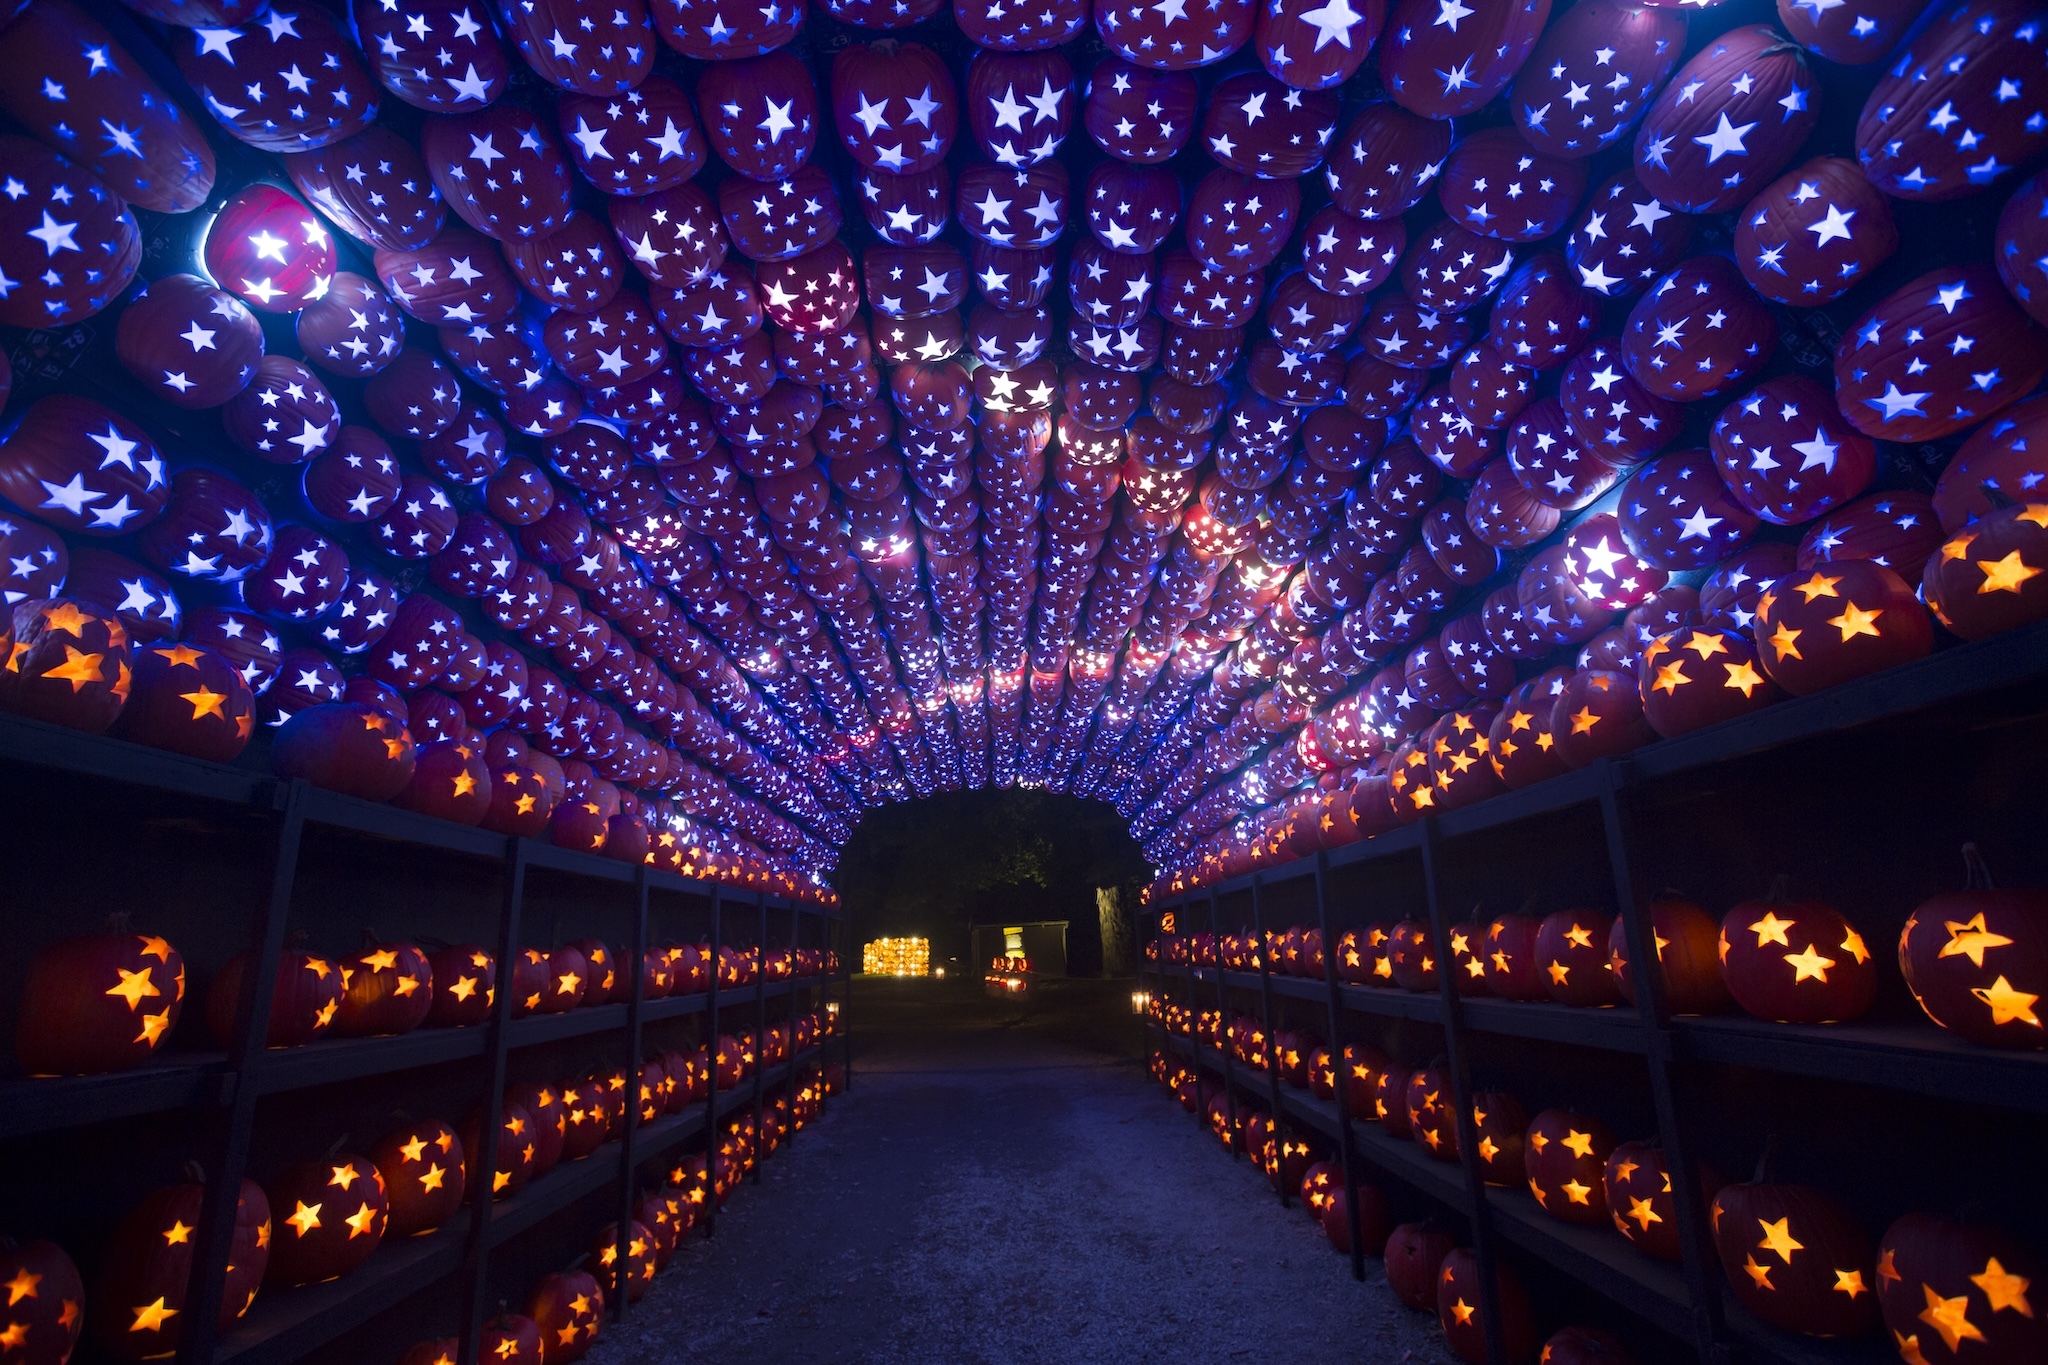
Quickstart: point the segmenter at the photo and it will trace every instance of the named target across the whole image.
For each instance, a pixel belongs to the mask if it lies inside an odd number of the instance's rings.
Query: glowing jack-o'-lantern
[[[1794,1023],[1840,1022],[1857,1018],[1871,1006],[1877,989],[1877,966],[1861,935],[1837,909],[1821,901],[1790,901],[1781,880],[1767,899],[1738,904],[1722,920],[1719,949],[1724,979],[1737,1004],[1757,1018]]]
[[[292,1166],[273,1183],[268,1195],[278,1217],[265,1283],[283,1288],[311,1284],[347,1275],[368,1259],[382,1239],[389,1216],[382,1172],[368,1158],[338,1154]]]
[[[515,1193],[532,1177],[538,1144],[537,1125],[532,1113],[508,1094],[501,1104],[491,1186],[492,1199],[502,1198]],[[473,1202],[479,1195],[481,1171],[478,1162],[483,1150],[482,1111],[472,1111],[460,1126],[457,1141],[466,1158],[463,1180],[465,1202]]]
[[[114,613],[57,597],[46,601],[20,603],[14,610],[11,632],[0,632],[0,644],[12,647],[0,674],[0,708],[40,720],[92,732],[105,731],[128,700],[131,684],[129,633]]]
[[[1513,1096],[1503,1091],[1480,1091],[1472,1095],[1476,1148],[1483,1180],[1490,1185],[1516,1188],[1526,1179],[1525,1160],[1525,1135],[1529,1126],[1526,1111]]]
[[[1445,1256],[1436,1275],[1438,1318],[1448,1344],[1459,1358],[1477,1365],[1486,1365],[1490,1361],[1481,1306],[1483,1280],[1476,1251],[1458,1247]],[[1507,1365],[1524,1365],[1535,1358],[1538,1341],[1530,1298],[1511,1262],[1495,1258],[1495,1292]]]
[[[435,1119],[403,1125],[372,1148],[371,1159],[381,1176],[388,1206],[386,1236],[411,1236],[437,1229],[456,1213],[462,1202],[466,1169],[464,1152],[457,1134],[450,1126]]]
[[[1932,649],[1932,624],[1910,586],[1893,570],[1869,560],[1835,560],[1796,572],[1776,582],[1757,603],[1755,632],[1761,663],[1774,681],[1792,695],[1804,695],[1926,655]]]
[[[1445,1259],[1456,1247],[1448,1231],[1430,1220],[1397,1226],[1389,1233],[1383,1252],[1384,1268],[1390,1288],[1405,1305],[1419,1311],[1433,1311],[1436,1307],[1438,1274]]]
[[[1396,1137],[1410,1138],[1414,1136],[1407,1096],[1409,1072],[1399,1067],[1389,1067],[1374,1078],[1373,1103],[1365,1114],[1377,1119],[1385,1131]]]
[[[1759,666],[1757,643],[1747,632],[1683,627],[1660,635],[1645,645],[1637,661],[1637,683],[1644,719],[1659,736],[1669,737],[1757,710],[1783,699],[1783,691]]]
[[[495,962],[491,954],[475,944],[452,944],[437,950],[427,958],[432,978],[431,1004],[424,1022],[428,1026],[467,1026],[487,1021],[495,999]]]
[[[266,1038],[267,1048],[295,1047],[331,1033],[339,1010],[344,983],[335,961],[297,948],[288,948],[280,955]],[[215,1042],[224,1048],[233,1045],[237,1010],[245,976],[250,967],[250,954],[246,951],[229,960],[215,976],[207,996],[207,1021]]]
[[[601,1331],[604,1317],[603,1293],[593,1275],[578,1270],[544,1276],[534,1290],[528,1302],[528,1313],[540,1330],[543,1365],[553,1365],[582,1358]]]
[[[626,1244],[625,1291],[628,1302],[637,1302],[651,1285],[657,1272],[654,1234],[636,1219],[628,1225]],[[619,1265],[618,1224],[607,1224],[598,1233],[592,1244],[592,1262],[598,1282],[608,1300],[615,1292]]]
[[[111,1357],[132,1362],[174,1355],[186,1324],[185,1304],[206,1189],[195,1166],[184,1182],[159,1189],[143,1199],[121,1221],[108,1241],[87,1311],[96,1345]],[[217,1329],[225,1333],[253,1304],[264,1281],[273,1245],[272,1211],[262,1188],[245,1179],[240,1187]]]
[[[563,1161],[582,1159],[594,1151],[604,1142],[608,1128],[608,1113],[603,1082],[589,1079],[581,1079],[558,1086],[565,1124],[561,1155]]]
[[[1407,1078],[1405,1097],[1412,1137],[1426,1148],[1434,1159],[1454,1162],[1459,1156],[1455,1103],[1447,1076],[1440,1063],[1412,1071]]]
[[[524,1314],[502,1314],[485,1324],[479,1337],[478,1359],[494,1365],[544,1365],[538,1325]]]
[[[1392,982],[1408,992],[1434,992],[1437,984],[1437,968],[1430,926],[1421,920],[1407,919],[1394,924],[1389,935],[1387,947],[1387,958]]]
[[[1811,1187],[1757,1182],[1725,1186],[1713,1199],[1710,1214],[1717,1253],[1737,1301],[1755,1317],[1782,1330],[1823,1337],[1856,1336],[1872,1330],[1878,1322],[1874,1253],[1868,1236],[1831,1197]]]
[[[0,1307],[0,1349],[12,1365],[66,1365],[83,1332],[85,1295],[80,1272],[62,1248],[49,1241],[16,1242],[0,1234],[0,1287],[8,1291],[7,1303]]]
[[[1489,986],[1494,994],[1510,1000],[1532,1001],[1549,999],[1548,976],[1538,958],[1537,944],[1542,925],[1534,918],[1520,913],[1498,916],[1487,927],[1481,951],[1486,963]]]
[[[165,938],[116,931],[61,940],[41,950],[31,963],[23,990],[15,1044],[17,1059],[30,1075],[94,1074],[125,1069],[145,1061],[159,1049],[175,1028],[186,989],[184,960]]]
[[[1323,1210],[1328,1206],[1333,1193],[1343,1189],[1343,1172],[1338,1162],[1317,1161],[1310,1164],[1304,1171],[1296,1192],[1302,1206],[1319,1221]]]
[[[1720,969],[1718,953],[1718,927],[1712,917],[1697,904],[1666,894],[1653,899],[1648,906],[1650,930],[1667,1009],[1671,1014],[1714,1014],[1727,1007],[1730,997]],[[1637,1000],[1628,955],[1626,924],[1617,916],[1608,936],[1609,961],[1615,984],[1623,998],[1632,1004]]]
[[[1880,1239],[1874,1284],[1884,1322],[1902,1359],[1936,1365],[2016,1365],[2048,1358],[2048,1314],[2042,1311],[2043,1286],[2048,1284],[2048,1266],[1999,1229],[1924,1213],[1910,1213],[1896,1220]]]
[[[2039,1048],[2048,1045],[2041,1001],[2048,989],[2048,892],[2034,889],[2002,890],[1993,888],[1990,875],[1973,845],[1964,847],[1969,882],[1963,890],[1939,894],[1916,907],[1903,928],[1898,945],[1899,966],[1919,1005],[1933,1021],[1972,1041],[1991,1046]]]
[[[1452,961],[1452,976],[1460,994],[1482,996],[1492,993],[1487,981],[1486,961],[1484,957],[1485,927],[1472,921],[1451,925],[1448,932]]]
[[[1549,997],[1563,1003],[1583,1007],[1602,1007],[1617,1004],[1621,997],[1610,966],[1607,942],[1611,931],[1612,919],[1598,911],[1584,908],[1557,911],[1542,920],[1535,941],[1535,957]]]
[[[1604,1176],[1606,1202],[1616,1228],[1636,1247],[1655,1258],[1674,1262],[1680,1259],[1680,1246],[1672,1184],[1661,1148],[1655,1142],[1639,1140],[1621,1143],[1613,1149],[1606,1162]],[[1703,1182],[1711,1186],[1712,1182],[1703,1175]]]
[[[1608,1219],[1604,1177],[1607,1160],[1616,1145],[1611,1132],[1597,1118],[1552,1108],[1537,1115],[1530,1125],[1525,1138],[1524,1166],[1531,1192],[1545,1212],[1561,1221],[1590,1226],[1603,1225]]]
[[[432,1007],[433,989],[432,967],[424,951],[411,943],[384,943],[371,940],[362,951],[338,964],[344,986],[334,1031],[343,1036],[369,1036],[402,1034],[420,1026]]]
[[[2048,613],[2048,502],[2037,501],[1995,508],[1956,531],[1926,563],[1922,586],[1928,605],[1945,627],[1964,639],[1975,640],[2037,620]]]
[[[252,307],[268,313],[292,313],[323,296],[337,267],[334,241],[318,217],[285,190],[257,182],[231,195],[209,227],[203,252],[207,270],[216,283]]]
[[[454,1365],[459,1356],[459,1340],[452,1338],[442,1339],[429,1339],[414,1344],[399,1359],[399,1365]]]

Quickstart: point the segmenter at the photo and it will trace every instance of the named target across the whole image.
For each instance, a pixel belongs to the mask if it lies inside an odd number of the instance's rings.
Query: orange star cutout
[[[2017,1021],[2041,1029],[2042,1022],[2033,1008],[2040,998],[2038,994],[2023,992],[2012,986],[2006,976],[2001,973],[1990,987],[1972,987],[1971,994],[1989,1007],[1994,1027]]]
[[[1755,688],[1762,685],[1764,680],[1751,663],[1746,661],[1739,664],[1724,664],[1727,675],[1726,688],[1740,690],[1747,699],[1751,696]]]
[[[2027,1277],[2006,1272],[1997,1257],[1988,1258],[1984,1271],[1970,1277],[1971,1282],[1984,1292],[1994,1313],[2001,1311],[2016,1311],[2029,1318],[2035,1316],[2027,1295],[2031,1282]]]
[[[1832,578],[1826,577],[1817,570],[1807,582],[1795,585],[1795,590],[1802,594],[1806,602],[1810,603],[1820,597],[1836,598],[1840,595],[1835,590],[1841,579],[1841,575]]]
[[[66,657],[65,662],[45,670],[42,676],[71,682],[74,695],[88,684],[102,682],[101,664],[104,654],[83,652],[70,645],[65,645]]]
[[[1997,561],[1978,561],[1977,567],[1985,573],[1985,581],[1978,586],[1977,591],[1980,595],[2001,591],[2019,594],[2023,583],[2041,574],[2043,570],[2026,565],[2019,550],[2013,550]]]

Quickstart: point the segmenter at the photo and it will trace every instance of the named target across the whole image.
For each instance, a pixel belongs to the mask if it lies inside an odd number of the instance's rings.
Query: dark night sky
[[[932,938],[934,963],[968,955],[968,925],[1002,919],[1069,919],[1069,971],[1088,976],[1100,970],[1100,941],[1094,888],[1120,884],[1133,899],[1150,874],[1121,817],[1106,804],[1043,791],[1012,789],[954,793],[929,800],[892,805],[868,812],[843,852],[837,883],[857,944],[878,936],[916,934]]]

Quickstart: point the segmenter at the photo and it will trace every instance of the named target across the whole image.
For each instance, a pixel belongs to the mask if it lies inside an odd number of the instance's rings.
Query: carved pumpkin
[[[562,1085],[559,1090],[566,1125],[561,1155],[563,1161],[576,1160],[588,1156],[605,1141],[608,1125],[603,1083],[585,1079]]]
[[[1483,1280],[1476,1251],[1459,1247],[1446,1255],[1437,1273],[1437,1308],[1440,1325],[1453,1352],[1474,1365],[1486,1365],[1489,1361],[1481,1304]],[[1528,1294],[1511,1262],[1495,1258],[1496,1299],[1499,1308],[1506,1365],[1526,1365],[1536,1357],[1537,1343],[1534,1315]]]
[[[267,1048],[295,1047],[329,1034],[339,1010],[343,980],[335,962],[293,947],[281,952],[266,1039]],[[214,978],[207,997],[207,1019],[214,1041],[222,1047],[232,1047],[236,1013],[251,955],[246,951],[231,958]]]
[[[1503,1091],[1479,1091],[1472,1095],[1474,1124],[1477,1140],[1476,1148],[1484,1182],[1490,1185],[1516,1188],[1526,1179],[1525,1160],[1525,1135],[1529,1126],[1526,1111],[1513,1096]]]
[[[105,1353],[122,1360],[135,1361],[171,1356],[182,1340],[187,1292],[206,1187],[196,1178],[152,1192],[122,1219],[107,1243],[88,1309],[94,1340]],[[265,1278],[273,1242],[270,1205],[261,1187],[246,1179],[241,1184],[217,1329],[225,1333],[251,1307]]]
[[[1719,949],[1725,981],[1737,1004],[1757,1018],[1794,1023],[1840,1022],[1857,1018],[1871,1006],[1877,989],[1877,966],[1859,933],[1840,912],[1820,900],[1789,901],[1780,885],[1768,899],[1738,904],[1722,920]]]
[[[541,1011],[550,991],[549,953],[528,947],[515,957],[511,985],[514,1015],[521,1017]]]
[[[414,744],[405,724],[372,705],[355,702],[336,702],[310,706],[293,714],[274,734],[271,750],[272,769],[283,778],[304,777],[309,783],[373,801],[387,801],[404,790],[412,775],[415,761]]]
[[[508,1096],[502,1101],[490,1193],[495,1200],[518,1192],[532,1175],[538,1143],[535,1120],[527,1109]],[[472,1111],[459,1128],[458,1142],[466,1157],[462,1195],[466,1202],[476,1200],[480,1187],[478,1159],[483,1149],[480,1133],[482,1118],[481,1111]]]
[[[1393,983],[1408,991],[1420,993],[1434,991],[1437,986],[1437,971],[1430,927],[1427,923],[1414,919],[1405,919],[1393,925],[1388,944],[1388,960]]]
[[[1910,1213],[1893,1222],[1880,1240],[1874,1280],[1882,1318],[1902,1359],[1936,1365],[2016,1365],[2048,1359],[2048,1314],[2043,1314],[2043,1286],[2048,1286],[2048,1265],[1996,1227],[1962,1223],[1929,1213]]]
[[[1963,890],[1939,894],[1916,907],[1903,928],[1898,947],[1898,963],[1917,1002],[1933,1021],[1972,1041],[1991,1046],[2040,1048],[2046,1044],[2040,999],[2048,987],[2048,892],[2033,889],[1997,890],[1973,845],[1964,847],[1968,884]]]
[[[528,1303],[528,1313],[540,1331],[543,1365],[556,1365],[581,1358],[600,1333],[604,1314],[603,1295],[593,1275],[578,1270],[546,1275],[534,1289]]]
[[[1544,1211],[1560,1221],[1588,1226],[1604,1225],[1608,1220],[1604,1175],[1607,1161],[1616,1144],[1611,1132],[1596,1118],[1556,1108],[1539,1113],[1530,1125],[1525,1138],[1524,1166],[1531,1192]]]
[[[628,1302],[637,1302],[652,1284],[657,1271],[654,1234],[636,1219],[628,1225],[627,1260],[625,1271],[625,1291]],[[593,1241],[591,1255],[596,1278],[608,1298],[616,1292],[615,1279],[618,1273],[618,1224],[604,1225]]]
[[[274,1181],[268,1194],[278,1216],[265,1283],[279,1287],[295,1287],[338,1278],[358,1268],[377,1248],[388,1222],[388,1204],[380,1171],[368,1158],[339,1154],[293,1165]]]
[[[538,1010],[544,1013],[565,1013],[582,1004],[592,972],[588,960],[575,946],[566,944],[555,948],[547,954],[548,982],[539,999]]]
[[[1705,629],[1687,626],[1657,636],[1645,645],[1637,661],[1637,683],[1645,719],[1659,736],[1670,737],[1758,710],[1782,700],[1785,692],[1759,667],[1757,642],[1747,631]]]
[[[1622,998],[1609,964],[1607,944],[1613,921],[1600,911],[1582,908],[1557,911],[1542,920],[1535,942],[1535,956],[1550,998],[1566,1004],[1583,1007],[1602,1007],[1617,1004]]]
[[[1731,1002],[1718,959],[1718,927],[1712,917],[1699,905],[1667,894],[1649,901],[1650,926],[1667,1008],[1671,1014],[1717,1014]],[[1617,916],[1608,935],[1609,960],[1615,986],[1626,1001],[1633,1005],[1636,999],[1627,952],[1626,925]]]
[[[542,1365],[543,1359],[539,1328],[532,1319],[522,1314],[501,1314],[485,1324],[479,1338],[478,1360],[493,1365]]]
[[[1509,914],[1498,917],[1487,926],[1483,951],[1486,960],[1489,986],[1494,994],[1510,1000],[1536,1001],[1549,999],[1548,976],[1538,958],[1537,944],[1542,924],[1532,917],[1520,914]]]
[[[1413,1138],[1414,1134],[1407,1099],[1409,1073],[1399,1068],[1389,1068],[1375,1077],[1373,1103],[1367,1114],[1377,1119],[1386,1132],[1399,1138]]]
[[[1402,1303],[1417,1311],[1432,1311],[1436,1308],[1438,1275],[1445,1258],[1455,1249],[1455,1243],[1448,1232],[1431,1220],[1397,1226],[1389,1234],[1383,1251],[1384,1269],[1389,1285]]]
[[[667,1192],[660,1190],[644,1191],[634,1204],[634,1222],[646,1228],[651,1240],[651,1247],[656,1273],[665,1269],[672,1257],[680,1236],[681,1221],[684,1216],[680,1197],[671,1198]]]
[[[15,1042],[16,1058],[30,1075],[75,1075],[117,1071],[136,1065],[154,1055],[176,1026],[187,984],[183,959],[167,941],[157,936],[111,932],[63,939],[42,949],[32,960],[23,989]]]
[[[454,1129],[436,1119],[403,1125],[373,1147],[370,1158],[381,1176],[388,1207],[386,1235],[394,1237],[411,1236],[436,1229],[453,1217],[462,1204],[466,1169],[464,1151]]]
[[[532,1119],[530,1134],[534,1148],[531,1174],[536,1177],[553,1168],[562,1159],[567,1131],[567,1114],[561,1089],[548,1083],[525,1082],[508,1084],[505,1091],[507,1100],[519,1104],[528,1111]]]
[[[7,1290],[7,1301],[0,1309],[0,1356],[11,1365],[66,1365],[83,1332],[85,1295],[79,1270],[61,1247],[49,1241],[16,1242],[0,1234],[0,1288]]]
[[[1773,584],[1757,603],[1755,633],[1764,669],[1779,686],[1795,696],[1805,695],[1927,655],[1932,649],[1932,623],[1910,586],[1894,571],[1873,561],[1842,559],[1797,571]]]
[[[628,999],[631,993],[630,978],[617,971],[618,962],[613,952],[601,939],[580,939],[569,944],[583,956],[586,970],[584,990],[580,1003],[585,1006],[595,1006]]]
[[[1618,1144],[1607,1158],[1604,1175],[1605,1198],[1615,1226],[1636,1247],[1658,1260],[1677,1261],[1681,1255],[1672,1184],[1661,1149],[1654,1141],[1637,1140]]]
[[[1358,1186],[1358,1245],[1362,1255],[1382,1256],[1387,1245],[1391,1220],[1389,1207],[1382,1191],[1372,1183],[1360,1182]],[[1349,1197],[1340,1180],[1331,1187],[1326,1201],[1318,1216],[1327,1239],[1340,1254],[1349,1255],[1351,1248]]]
[[[1303,1206],[1311,1215],[1319,1220],[1323,1209],[1328,1205],[1332,1191],[1343,1189],[1343,1176],[1340,1164],[1330,1161],[1317,1161],[1310,1164],[1304,1171],[1296,1193]]]
[[[424,1021],[427,1026],[467,1026],[488,1021],[495,998],[495,964],[491,954],[474,944],[455,944],[437,950],[427,957],[432,977],[431,1004]]]
[[[1453,977],[1460,995],[1483,996],[1493,994],[1487,982],[1486,962],[1483,955],[1485,927],[1472,921],[1450,926],[1449,932]]]
[[[1725,1186],[1712,1201],[1711,1218],[1717,1253],[1738,1302],[1759,1320],[1783,1330],[1821,1337],[1857,1336],[1874,1329],[1879,1316],[1874,1284],[1875,1256],[1868,1236],[1830,1196],[1810,1187],[1754,1182]]]
[[[1427,1148],[1433,1158],[1443,1161],[1458,1160],[1458,1143],[1455,1105],[1450,1084],[1440,1062],[1415,1070],[1408,1077],[1405,1095],[1412,1137]]]
[[[216,650],[176,641],[133,650],[130,698],[116,724],[116,733],[138,743],[217,762],[230,762],[244,749],[253,731],[255,702],[248,685],[227,658]]]
[[[45,601],[23,602],[14,608],[11,632],[0,634],[0,644],[12,645],[12,651],[0,673],[0,708],[53,724],[93,732],[105,731],[114,721],[129,697],[131,683],[129,634],[116,615],[63,597]]]
[[[377,1036],[401,1034],[420,1026],[433,1006],[433,971],[427,955],[416,945],[401,942],[381,943],[372,941],[358,954],[338,964],[344,985],[334,1031],[343,1036]]]
[[[1954,533],[1925,564],[1922,587],[1928,606],[1945,627],[1962,638],[1974,641],[2048,616],[2048,531],[2048,502],[2037,501],[1992,509]]]

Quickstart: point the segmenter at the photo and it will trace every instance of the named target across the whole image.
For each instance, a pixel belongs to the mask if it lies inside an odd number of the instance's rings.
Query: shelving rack
[[[464,1365],[475,1365],[478,1333],[499,1302],[521,1303],[533,1278],[571,1262],[606,1222],[629,1225],[633,1200],[675,1160],[716,1144],[723,1121],[794,1097],[805,1072],[850,1055],[843,1027],[778,1066],[755,1066],[743,1085],[676,1113],[643,1125],[633,1099],[644,1055],[664,1043],[716,1044],[722,1032],[794,1024],[805,1011],[844,1005],[849,951],[838,910],[444,822],[238,767],[215,764],[0,715],[0,841],[17,876],[0,978],[0,1028],[10,1035],[27,962],[42,942],[99,928],[110,906],[172,939],[193,973],[171,1048],[148,1065],[111,1075],[41,1079],[0,1072],[0,1222],[19,1235],[52,1237],[72,1251],[93,1290],[97,1243],[125,1209],[195,1158],[208,1176],[179,1362],[254,1365],[394,1358],[418,1337],[458,1336]],[[237,1190],[351,1131],[364,1149],[409,1105],[452,1122],[475,1109],[483,1134],[497,1132],[505,1086],[521,1072],[550,1079],[594,1064],[629,1077],[623,1131],[582,1160],[562,1163],[507,1198],[474,1201],[434,1233],[386,1243],[354,1274],[305,1288],[265,1291],[229,1333],[211,1331],[222,1294]],[[255,1021],[268,1020],[278,958],[292,932],[351,933],[374,917],[405,936],[480,943],[496,957],[493,1015],[480,1025],[265,1049]],[[510,975],[517,950],[590,935],[639,956],[660,934],[741,947],[807,946],[838,951],[837,974],[722,986],[694,994],[645,1000],[636,969],[623,1002],[514,1019]],[[205,1042],[205,975],[244,948],[254,952],[226,1049]],[[496,1143],[483,1142],[473,1187],[490,1188]],[[101,1360],[88,1337],[75,1359]],[[716,1200],[699,1219],[716,1229]]]
[[[1780,1332],[1749,1317],[1728,1294],[1709,1232],[1701,1175],[1740,1181],[1775,1139],[1773,1178],[1824,1187],[1861,1216],[1872,1236],[1906,1210],[1971,1206],[2027,1237],[2048,1223],[2048,1195],[2023,1172],[2048,1135],[2048,1053],[1977,1048],[1932,1024],[1906,993],[1892,946],[1913,905],[1961,882],[1960,844],[1978,842],[2006,885],[2048,884],[2048,853],[2037,836],[2048,800],[2038,776],[2048,750],[2048,626],[2036,625],[1938,655],[1368,838],[1147,905],[1148,935],[1170,914],[1180,935],[1319,928],[1327,950],[1323,980],[1145,960],[1153,998],[1259,1018],[1268,1043],[1285,1021],[1309,1022],[1338,1058],[1345,1042],[1373,1042],[1403,1067],[1441,1058],[1451,1079],[1463,1158],[1453,1164],[1344,1112],[1344,1106],[1251,1073],[1277,1117],[1328,1142],[1352,1198],[1368,1173],[1461,1221],[1482,1264],[1483,1312],[1493,1359],[1504,1360],[1492,1265],[1512,1247],[1552,1321],[1598,1321],[1636,1339],[1645,1359],[1828,1365],[1895,1360],[1883,1338],[1827,1342]],[[1334,947],[1345,930],[1410,917],[1427,922],[1436,962],[1451,963],[1450,926],[1535,904],[1530,914],[1592,904],[1620,917],[1631,963],[1650,962],[1644,906],[1669,886],[1716,914],[1760,894],[1779,871],[1848,914],[1878,957],[1885,984],[1864,1019],[1836,1026],[1781,1025],[1738,1015],[1671,1017],[1656,972],[1640,972],[1636,1005],[1593,1010],[1460,994],[1448,970],[1429,994],[1339,982]],[[1683,1258],[1675,1265],[1647,1257],[1614,1231],[1551,1220],[1525,1191],[1486,1186],[1476,1167],[1471,1098],[1476,1089],[1508,1089],[1533,1113],[1559,1104],[1606,1119],[1621,1140],[1655,1134],[1672,1174]],[[1234,1115],[1248,1070],[1225,1051],[1150,1020],[1147,1036],[1220,1079]]]

